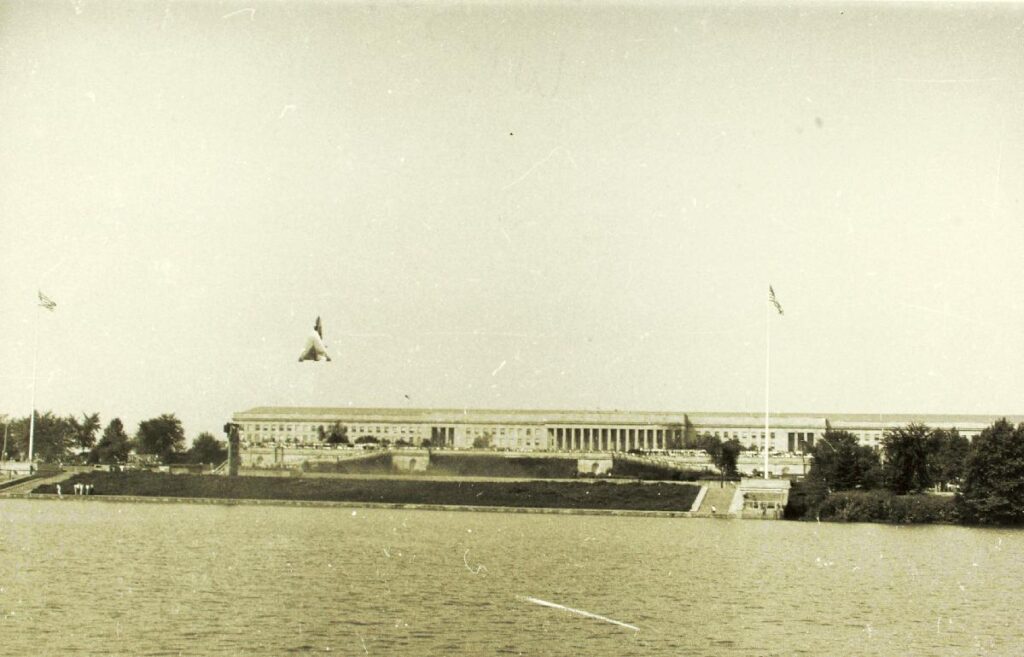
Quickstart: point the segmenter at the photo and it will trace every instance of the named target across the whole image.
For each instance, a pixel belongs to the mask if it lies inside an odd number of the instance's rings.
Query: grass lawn
[[[69,494],[75,483],[92,484],[96,495],[122,495],[195,498],[331,501],[547,508],[688,511],[700,489],[697,485],[659,483],[614,483],[598,480],[582,482],[518,481],[514,482],[474,481],[420,481],[391,478],[353,480],[333,478],[232,477],[201,475],[176,475],[146,472],[89,472],[76,475],[62,483],[62,492]],[[38,486],[33,493],[55,494],[55,485]]]

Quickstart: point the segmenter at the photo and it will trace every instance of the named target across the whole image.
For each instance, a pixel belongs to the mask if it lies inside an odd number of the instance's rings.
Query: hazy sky
[[[121,417],[132,432],[140,420],[174,411],[190,435],[219,430],[233,412],[259,405],[298,405],[759,411],[764,409],[766,293],[771,282],[787,314],[771,318],[771,407],[779,411],[1022,413],[1024,365],[1024,7],[1017,5],[766,4],[762,5],[589,4],[123,3],[0,3],[0,411],[24,417],[30,410],[35,325],[38,319],[37,409]],[[332,363],[296,362],[316,315],[321,315]],[[59,304],[53,314],[36,309],[37,287]]]

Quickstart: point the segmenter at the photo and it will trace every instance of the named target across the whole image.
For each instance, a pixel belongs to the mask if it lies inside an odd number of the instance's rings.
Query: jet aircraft
[[[299,358],[299,362],[310,360],[315,361],[325,360],[330,361],[332,360],[327,351],[322,339],[323,335],[321,319],[317,317],[313,330],[308,337],[302,352]]]

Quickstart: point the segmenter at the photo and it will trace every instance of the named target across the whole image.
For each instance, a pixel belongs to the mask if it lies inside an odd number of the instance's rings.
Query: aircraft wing
[[[318,332],[314,330],[307,339],[306,343],[298,360],[301,362],[309,360],[316,361],[324,360],[331,361],[331,358],[327,352],[326,348]]]

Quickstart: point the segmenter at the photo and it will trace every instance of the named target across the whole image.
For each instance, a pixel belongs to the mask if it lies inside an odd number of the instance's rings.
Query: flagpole
[[[30,426],[28,453],[28,461],[31,469],[33,460],[34,440],[35,393],[36,391],[36,379],[38,355],[39,327],[39,311],[42,306],[37,306],[34,335],[33,365],[31,395],[31,403]]]
[[[10,418],[6,418],[3,445],[2,449],[0,449],[0,463],[6,462],[6,456],[8,439],[10,423]]]
[[[770,438],[769,413],[770,357],[770,332],[771,310],[772,302],[770,296],[766,301],[766,359],[765,382],[765,426],[763,444],[764,468],[764,478],[768,480],[769,476],[768,442]]]

